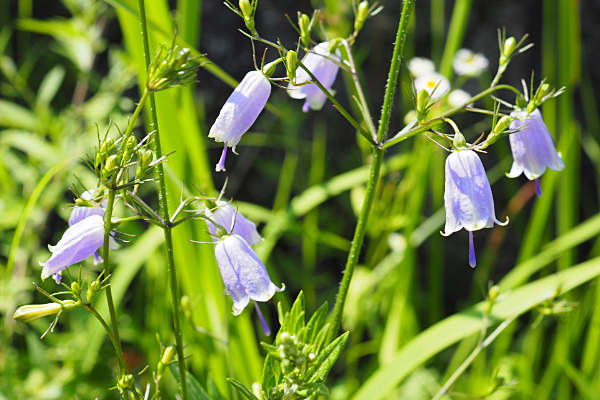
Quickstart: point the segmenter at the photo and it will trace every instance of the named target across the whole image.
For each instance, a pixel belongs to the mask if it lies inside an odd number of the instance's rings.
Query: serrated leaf
[[[311,383],[305,383],[299,386],[296,392],[298,395],[307,397],[310,396],[327,395],[331,393],[325,384],[313,382]]]
[[[308,323],[306,327],[305,343],[309,344],[313,344],[318,334],[321,330],[325,324],[328,310],[328,304],[326,301],[312,316]]]
[[[264,365],[261,386],[262,384],[262,390],[267,393],[270,393],[272,389],[276,387],[280,382],[281,373],[279,365],[279,361],[269,354],[268,354],[265,359]]]
[[[240,382],[234,379],[230,378],[227,378],[228,382],[232,384],[246,399],[251,400],[259,400],[253,393],[251,390],[246,387]]]
[[[322,351],[317,358],[315,365],[309,370],[305,376],[304,382],[323,382],[331,369],[341,354],[349,337],[349,332],[345,332]]]
[[[195,378],[190,372],[186,372],[186,383],[188,394],[189,400],[211,400],[211,398],[199,382]],[[174,363],[169,365],[171,371],[178,384],[181,385],[181,378],[179,372],[178,364]]]

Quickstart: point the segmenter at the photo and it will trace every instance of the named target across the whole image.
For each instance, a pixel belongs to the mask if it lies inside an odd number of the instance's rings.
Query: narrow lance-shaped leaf
[[[341,354],[349,337],[349,332],[345,332],[328,346],[323,351],[318,357],[314,365],[307,373],[305,377],[305,382],[323,382],[326,378],[329,372]]]
[[[231,378],[228,378],[229,383],[231,383],[246,399],[251,400],[259,400],[253,393],[252,391],[243,385],[243,384],[236,380]]]

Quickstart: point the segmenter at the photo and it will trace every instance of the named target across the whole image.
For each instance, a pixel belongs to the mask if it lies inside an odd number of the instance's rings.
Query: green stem
[[[102,325],[106,331],[116,351],[119,364],[123,368],[125,368],[126,364],[122,354],[120,350],[120,343],[115,337],[112,331],[108,325],[99,313],[90,305],[83,303],[82,302],[82,306],[94,316]]]
[[[185,363],[183,341],[181,329],[179,303],[179,292],[174,257],[173,244],[168,205],[163,165],[160,162],[157,166],[158,182],[159,190],[158,197],[162,218],[166,225],[163,230],[165,238],[165,242],[167,253],[167,261],[170,278],[170,283],[173,312],[173,319],[177,351],[180,376],[180,389],[183,400],[188,400],[187,389],[186,368]],[[146,72],[150,63],[150,54],[145,5],[144,0],[139,0],[140,15],[146,65]],[[160,159],[162,156],[155,99],[153,94],[150,94],[150,100],[152,119],[152,125],[156,131],[154,138],[154,151],[156,155],[156,159]],[[145,90],[144,96],[149,91]]]
[[[464,105],[450,110],[437,117],[427,121],[423,124],[412,129],[400,136],[397,135],[388,141],[382,144],[380,148],[385,149],[419,133],[427,131],[434,124],[442,122],[444,118],[454,114],[465,109]],[[482,92],[468,100],[465,104],[471,104],[480,99],[498,90],[503,89],[510,90],[517,94],[521,94],[519,90],[509,85],[497,85],[499,86],[492,87]]]
[[[110,276],[109,257],[110,251],[109,246],[110,234],[112,226],[112,216],[115,200],[116,191],[111,188],[115,187],[117,174],[115,172],[112,177],[109,189],[108,203],[105,215],[105,226],[103,250],[104,262],[104,277]],[[112,340],[119,359],[123,358],[119,334],[115,308],[110,284],[105,289],[114,337]],[[127,366],[119,364],[121,370],[125,370]],[[133,117],[129,125],[133,125],[134,121]]]
[[[336,299],[331,330],[329,332],[328,342],[332,341],[337,335],[342,316],[344,306],[353,273],[357,263],[363,243],[369,215],[373,202],[383,160],[384,151],[374,144],[372,148],[373,152],[372,162],[363,205],[359,216],[341,285]],[[398,77],[408,24],[415,0],[405,0],[402,11],[395,43],[392,61],[389,72],[381,119],[377,135],[378,143],[384,142],[387,134]]]

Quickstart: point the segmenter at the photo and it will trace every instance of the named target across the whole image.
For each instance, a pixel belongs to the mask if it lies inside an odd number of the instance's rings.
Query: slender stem
[[[172,234],[171,230],[165,181],[163,165],[160,162],[157,166],[158,182],[159,189],[158,198],[163,221],[167,224],[164,228],[165,243],[167,252],[167,262],[170,275],[170,283],[173,312],[173,319],[178,357],[178,361],[180,376],[180,389],[183,400],[188,400],[185,359],[182,334],[181,329],[179,303],[179,292],[174,257]],[[148,33],[144,0],[139,0],[140,15],[146,65],[146,72],[150,63],[150,55]],[[150,94],[150,100],[152,119],[152,125],[156,131],[154,138],[154,151],[156,155],[156,159],[160,159],[162,155],[158,125],[157,120],[156,105],[154,95]],[[146,89],[144,96],[149,92]]]
[[[110,269],[109,258],[110,250],[109,248],[110,234],[112,226],[112,216],[115,200],[116,191],[111,188],[115,187],[117,174],[116,173],[112,175],[111,186],[109,189],[108,203],[105,215],[105,227],[103,248],[104,264],[104,276],[106,277],[110,275]],[[122,358],[122,351],[119,334],[115,308],[110,284],[105,289],[114,337],[113,344],[115,345],[115,349],[119,358]],[[119,363],[120,369],[125,370],[126,366]],[[130,123],[131,126],[135,120],[133,118]]]
[[[352,76],[358,96],[363,108],[367,118],[367,123],[375,141],[377,140],[376,135],[376,129],[373,122],[368,106],[366,99],[363,92],[357,72],[350,45],[346,40],[341,40],[346,50],[349,63],[350,63],[351,68],[350,72]]]
[[[121,351],[120,350],[120,343],[115,337],[112,331],[108,325],[102,317],[92,306],[88,304],[82,303],[82,306],[94,316],[102,325],[106,331],[115,349],[117,356],[118,361],[122,368],[125,368],[126,364]]]
[[[149,94],[148,90],[145,90],[139,102],[129,123],[123,139],[122,143],[127,143],[127,141],[132,133],[135,121],[136,121],[149,95]]]
[[[482,342],[475,348],[440,389],[432,399],[433,400],[438,400],[448,393],[447,391],[470,365],[481,351],[490,345],[502,331],[512,323],[519,315],[514,315],[504,321]]]
[[[397,84],[401,60],[408,27],[408,23],[413,8],[414,0],[405,0],[402,11],[394,48],[392,59],[389,72],[382,110],[381,119],[377,136],[379,144],[385,142],[388,132],[395,92]]]
[[[331,94],[320,82],[308,68],[300,61],[298,61],[298,65],[307,72],[311,79],[328,98],[333,102],[335,106],[342,115],[373,145],[376,143],[372,137],[369,134],[345,109]]]
[[[373,202],[383,160],[384,151],[374,144],[371,168],[362,208],[359,216],[340,289],[339,289],[333,314],[332,326],[328,335],[328,342],[332,341],[337,335],[342,316],[344,306],[353,273],[357,263],[363,243],[369,215]],[[399,70],[406,34],[407,26],[413,6],[415,0],[405,0],[401,16],[388,78],[381,120],[377,136],[378,142],[384,141],[387,135]]]
[[[441,122],[443,119],[460,111],[465,110],[465,106],[460,106],[446,112],[439,116],[427,121],[422,125],[416,127],[401,135],[397,135],[380,146],[383,150],[419,133],[427,131],[434,124]],[[489,88],[468,100],[465,104],[470,104],[498,90],[503,89],[510,90],[518,94],[521,94],[517,89],[509,85],[500,85]]]

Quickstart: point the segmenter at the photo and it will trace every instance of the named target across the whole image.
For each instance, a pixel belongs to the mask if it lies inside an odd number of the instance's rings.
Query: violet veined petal
[[[445,193],[444,197],[446,213],[445,235],[448,235],[464,227],[468,232],[492,226],[497,220],[495,216],[493,198],[487,176],[478,155],[473,150],[459,150],[450,154],[446,160],[445,173]]]
[[[42,280],[63,270],[69,266],[82,261],[96,252],[103,243],[104,239],[104,222],[102,217],[98,215],[92,215],[70,227],[64,234],[62,238],[57,245],[52,248],[52,255],[46,263],[39,263],[43,266],[42,275]]]
[[[267,301],[273,296],[275,292],[283,290],[278,288],[272,283],[264,265],[250,246],[243,238],[237,235],[224,236],[216,245],[215,250],[215,255],[225,284],[234,302],[233,311],[236,316],[248,305],[250,299],[258,301]]]
[[[101,204],[94,207],[76,206],[73,208],[68,222],[70,227],[84,219],[90,216],[94,215],[98,215],[103,216],[106,210],[108,200],[104,200]],[[94,193],[93,189],[82,193],[80,197],[84,200],[91,201]]]
[[[207,216],[226,229],[232,234],[241,236],[247,243],[253,245],[262,242],[262,238],[256,228],[256,224],[249,220],[235,209],[232,205],[225,201],[217,201],[218,208],[212,212],[207,208],[204,212]],[[208,220],[206,221],[210,232],[214,235],[216,235],[216,227]],[[232,232],[231,229],[235,218],[235,224]]]
[[[271,85],[269,80],[261,71],[251,71],[246,75],[227,100],[215,122],[211,128],[208,137],[213,138],[218,142],[228,142],[228,146],[235,152],[235,148],[242,136],[254,123],[266,104],[271,91]]]
[[[523,172],[530,181],[539,178],[545,171],[548,168],[558,171],[564,169],[564,163],[556,151],[554,142],[544,122],[540,110],[536,109],[528,117],[526,111],[511,112],[511,116],[521,118],[514,121],[510,124],[510,129],[516,129],[527,124],[529,128],[509,135],[509,139],[514,161],[510,173],[507,175],[512,178],[517,177]]]
[[[307,54],[303,61],[304,66],[309,69],[322,85],[325,89],[330,90],[335,80],[340,67],[333,60],[340,62],[341,60],[339,50],[334,54],[330,53],[329,48],[330,46],[328,42],[322,42],[313,48],[313,51]],[[301,86],[295,86],[290,83],[287,91],[289,96],[295,99],[307,99],[303,106],[303,111],[308,112],[309,108],[315,110],[320,110],[327,100],[327,96],[317,85],[313,83]],[[301,67],[297,69],[295,83],[301,84],[311,80],[310,75]]]

